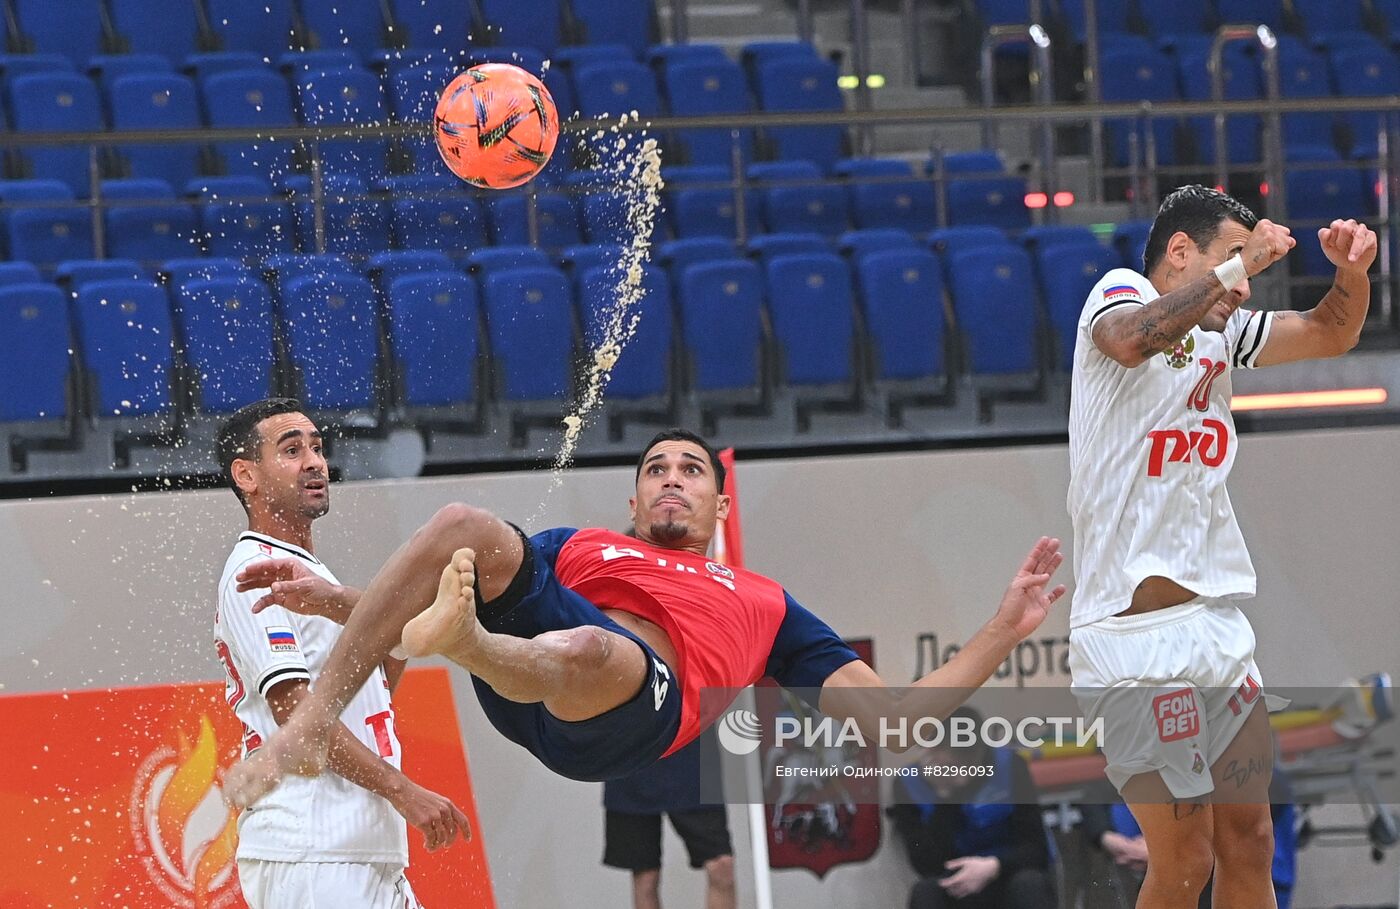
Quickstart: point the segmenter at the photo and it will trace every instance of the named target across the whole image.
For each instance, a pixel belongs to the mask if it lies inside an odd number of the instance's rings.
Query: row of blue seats
[[[6,0],[0,19],[0,38],[11,51],[61,54],[78,63],[107,52],[153,53],[178,61],[196,52],[211,50],[251,51],[273,59],[288,49],[349,47],[366,56],[380,48],[407,47],[456,51],[473,43],[529,44],[551,54],[568,40],[580,44],[623,44],[639,56],[652,41],[654,12],[651,0],[475,0],[348,0],[31,0]]]
[[[1214,32],[1219,25],[1241,23],[1266,24],[1278,34],[1290,33],[1325,43],[1333,44],[1353,40],[1358,36],[1386,38],[1393,43],[1400,41],[1400,0],[1177,0],[1168,4],[1146,0],[1116,0],[1095,5],[1097,27],[1102,39],[1125,34],[1144,34],[1167,39]],[[1083,0],[1055,0],[1041,4],[1051,22],[1079,43],[1084,42],[1086,27]],[[973,0],[976,10],[985,26],[1030,22],[1028,0]]]
[[[1211,38],[1177,38],[1170,54],[1135,36],[1106,36],[1102,47],[1099,78],[1104,101],[1203,101],[1212,98],[1212,83],[1208,65]],[[1278,46],[1280,93],[1284,99],[1390,97],[1400,92],[1400,62],[1393,51],[1366,37],[1319,52],[1298,39],[1284,35]],[[1356,159],[1376,158],[1379,113],[1354,112],[1338,115],[1322,112],[1283,115],[1283,142],[1290,154],[1346,156]],[[1226,47],[1224,62],[1224,96],[1229,100],[1259,100],[1267,94],[1260,55],[1253,45],[1233,43]],[[1227,123],[1226,146],[1228,160],[1236,165],[1262,161],[1262,118],[1254,115],[1232,116]],[[1153,120],[1159,164],[1170,165],[1189,161],[1177,141],[1177,124],[1169,119]],[[1188,121],[1198,161],[1210,164],[1215,158],[1214,118],[1201,116]],[[1111,151],[1115,164],[1126,165],[1129,155],[1128,126],[1110,122]]]
[[[315,222],[309,177],[291,177],[282,182],[288,201],[279,201],[269,183],[256,177],[205,177],[185,184],[186,202],[162,179],[103,180],[107,255],[153,261],[185,255],[252,257],[296,249],[315,250]],[[366,198],[367,184],[352,175],[328,175],[325,182],[323,233],[328,250],[364,256],[390,247],[465,250],[486,244],[529,243],[528,202],[523,192],[486,194],[484,201],[467,193],[463,184],[451,177],[407,176],[383,179],[372,185],[389,198]],[[757,185],[745,194],[745,233],[808,231],[834,236],[853,228],[894,227],[922,233],[940,226],[934,182],[916,177],[906,161],[852,158],[838,164],[839,181],[827,183],[813,164],[802,162],[753,164],[745,175]],[[43,207],[32,203],[73,201],[71,189],[56,180],[0,181],[4,250],[12,258],[47,263],[94,255],[91,214],[87,207]],[[587,170],[567,177],[565,191],[545,191],[536,197],[537,241],[555,249],[583,242],[623,241],[631,236],[625,196]],[[988,224],[1014,231],[1031,226],[1024,178],[996,175],[1001,161],[994,153],[964,153],[944,157],[948,224]],[[667,168],[667,218],[659,222],[655,235],[738,237],[736,198],[723,168]]]
[[[281,385],[320,409],[374,408],[390,396],[409,407],[468,406],[485,396],[506,403],[557,399],[570,391],[577,349],[600,342],[620,278],[615,247],[573,251],[566,274],[538,249],[482,249],[469,258],[472,279],[439,252],[389,253],[372,262],[368,278],[338,257],[286,256],[266,262],[268,282],[238,261],[168,262],[164,286],[126,271],[77,263],[64,270],[64,291],[17,264],[0,267],[0,344],[10,369],[0,379],[0,420],[63,419],[72,393],[70,351],[83,366],[93,416],[149,415],[179,409],[182,385],[202,412],[226,412]],[[668,395],[678,384],[699,394],[755,390],[772,379],[789,388],[876,381],[937,381],[959,361],[975,375],[1020,374],[1045,369],[1042,324],[1056,328],[1062,353],[1072,347],[1073,324],[1089,287],[1122,259],[1083,230],[1045,231],[1027,238],[1034,255],[991,229],[947,233],[930,248],[892,230],[852,248],[849,263],[815,238],[796,238],[754,261],[742,258],[732,244],[702,240],[675,244],[645,273],[639,327],[608,385],[613,398],[638,399]],[[489,353],[494,375],[490,389],[478,387],[477,357]],[[293,369],[277,369],[280,355]]]
[[[6,80],[7,117],[17,131],[99,132],[109,124],[116,130],[197,129],[204,126],[270,129],[295,125],[332,125],[430,121],[441,90],[455,73],[455,67],[422,62],[389,71],[385,79],[335,54],[317,54],[315,68],[293,70],[294,89],[281,75],[263,66],[227,70],[207,66],[199,81],[171,72],[138,72],[127,66],[105,69],[101,85],[73,72],[27,72]],[[113,170],[135,177],[163,177],[180,185],[202,171],[276,178],[293,168],[291,145],[267,143],[221,143],[215,157],[195,144],[119,147]],[[545,73],[556,92],[566,93],[562,114],[575,110],[588,117],[636,111],[644,119],[665,114],[651,68],[607,54]],[[672,54],[663,75],[670,112],[677,115],[740,114],[754,110],[742,69],[714,45],[686,45],[684,54]],[[810,45],[790,44],[797,52],[769,50],[775,58],[762,64],[758,97],[765,110],[841,110],[835,65],[816,56]],[[812,160],[829,170],[844,152],[844,131],[838,127],[791,127],[766,131],[769,149],[776,158]],[[81,197],[89,191],[89,156],[85,147],[27,149],[12,156],[12,167],[21,175],[64,180]],[[390,142],[368,140],[322,142],[319,152],[326,170],[353,173],[369,182],[391,171]],[[728,165],[733,157],[728,130],[684,131],[668,139],[668,161]],[[411,170],[442,174],[444,168],[430,139],[401,143],[412,156]],[[743,130],[741,145],[744,161],[755,157],[754,131]],[[554,170],[567,170],[571,154],[566,147]]]

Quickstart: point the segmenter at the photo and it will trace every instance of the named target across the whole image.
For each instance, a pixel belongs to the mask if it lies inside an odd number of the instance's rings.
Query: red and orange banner
[[[236,817],[222,800],[220,780],[239,755],[241,727],[225,703],[223,683],[191,684],[0,696],[0,723],[13,732],[0,752],[0,904],[8,909],[123,907],[130,909],[242,909],[235,862]],[[423,848],[421,835],[410,829],[410,882],[425,905],[494,909],[495,904],[469,775],[446,669],[408,670],[394,696],[396,726],[404,751],[404,771],[415,781],[452,799],[471,820],[476,836],[430,856]]]

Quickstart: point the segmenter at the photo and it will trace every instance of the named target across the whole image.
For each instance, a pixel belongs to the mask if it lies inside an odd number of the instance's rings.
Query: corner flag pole
[[[768,850],[768,837],[765,805],[761,795],[763,789],[758,753],[745,760],[746,790],[752,799],[747,807],[755,890],[755,909],[773,909],[771,871]],[[717,525],[714,548],[715,559],[718,563],[743,568],[743,552],[734,455],[732,447],[720,451],[720,460],[726,471],[725,493],[731,498],[728,517]],[[752,691],[745,694],[746,699],[752,699]]]

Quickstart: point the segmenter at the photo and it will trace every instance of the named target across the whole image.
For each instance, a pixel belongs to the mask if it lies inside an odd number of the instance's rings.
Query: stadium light
[[[1385,404],[1388,399],[1388,392],[1384,387],[1342,389],[1260,394],[1236,395],[1230,404],[1234,411],[1276,410],[1307,408],[1320,408]]]

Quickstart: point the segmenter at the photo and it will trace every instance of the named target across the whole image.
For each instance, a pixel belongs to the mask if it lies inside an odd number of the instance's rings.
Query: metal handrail
[[[994,104],[996,50],[1007,45],[1024,42],[1029,43],[1033,63],[1029,72],[1034,95],[1042,106],[1053,106],[1052,65],[1050,55],[1051,41],[1047,32],[1039,23],[995,26],[987,30],[982,42],[980,60],[980,79],[983,110],[992,109]],[[1054,125],[1048,121],[1042,121],[1037,142],[1040,162],[1040,178],[1042,187],[1051,190],[1058,186]],[[983,147],[997,148],[997,122],[983,120]]]
[[[1266,25],[1228,24],[1221,27],[1214,36],[1208,60],[1212,101],[1217,104],[1224,101],[1224,83],[1225,71],[1223,53],[1227,44],[1243,41],[1258,44],[1263,52],[1267,100],[1272,104],[1280,99],[1278,55],[1278,41],[1272,30]],[[1269,116],[1265,157],[1265,165],[1271,184],[1282,184],[1282,150],[1281,121],[1276,112]],[[1217,112],[1214,119],[1216,183],[1224,188],[1227,184],[1229,167],[1226,113]],[[1272,217],[1284,209],[1282,202],[1271,193],[1268,203],[1269,213]]]

